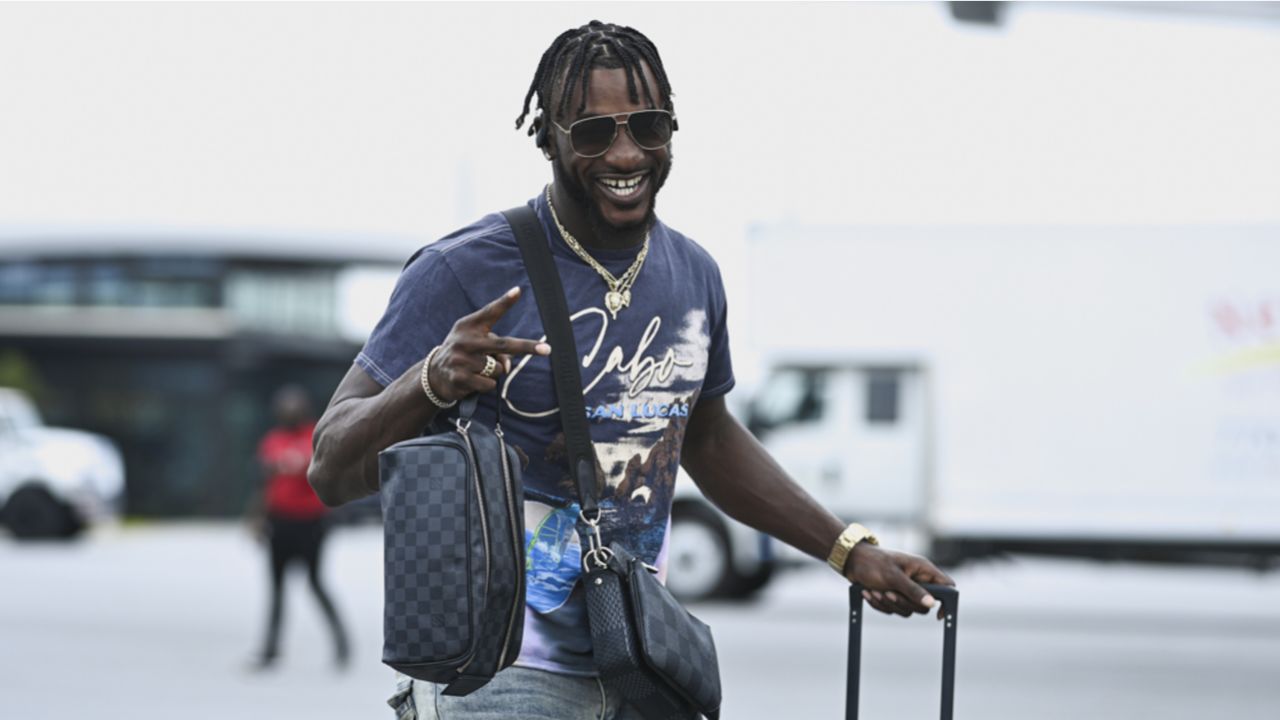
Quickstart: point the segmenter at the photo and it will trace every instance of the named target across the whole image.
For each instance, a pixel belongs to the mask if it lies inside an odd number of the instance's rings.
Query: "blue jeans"
[[[397,692],[387,703],[396,710],[398,720],[510,720],[515,717],[524,720],[641,720],[637,712],[623,705],[621,697],[607,691],[598,679],[565,675],[529,668],[512,666],[498,673],[491,682],[468,696],[456,697],[441,694],[443,686],[411,678],[396,672]]]

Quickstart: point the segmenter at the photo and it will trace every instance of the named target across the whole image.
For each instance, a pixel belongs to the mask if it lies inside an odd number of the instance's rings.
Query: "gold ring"
[[[490,355],[486,355],[486,361],[485,366],[479,374],[490,379],[496,370],[497,366],[497,362],[494,357]]]

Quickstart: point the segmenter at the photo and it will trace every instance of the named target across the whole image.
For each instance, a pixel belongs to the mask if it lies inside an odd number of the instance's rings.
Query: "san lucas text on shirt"
[[[586,408],[586,417],[590,420],[647,420],[656,418],[679,417],[688,417],[690,409],[688,403],[650,403],[626,403],[604,404],[598,405],[593,408]]]

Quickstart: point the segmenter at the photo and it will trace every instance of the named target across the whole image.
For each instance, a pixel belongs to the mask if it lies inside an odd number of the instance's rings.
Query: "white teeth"
[[[614,194],[620,197],[625,197],[634,193],[644,178],[643,175],[627,179],[605,178],[601,178],[600,183],[610,190]]]

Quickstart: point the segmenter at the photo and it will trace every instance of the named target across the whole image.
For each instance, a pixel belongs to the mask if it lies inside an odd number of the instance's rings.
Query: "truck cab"
[[[868,362],[815,355],[802,359],[779,359],[773,362],[768,376],[751,404],[747,425],[784,469],[820,503],[846,521],[924,525],[928,484],[926,453],[928,444],[923,373],[918,365],[898,361]]]
[[[927,545],[929,478],[925,374],[920,363],[888,358],[870,359],[818,355],[773,358],[764,381],[738,415],[786,471],[821,504],[847,522],[859,521],[872,526],[887,545],[922,553]],[[668,584],[676,594],[688,599],[747,596],[765,587],[777,567],[811,561],[802,554],[725,516],[703,497],[683,471],[677,485],[673,514]]]

